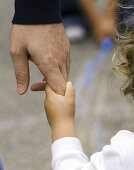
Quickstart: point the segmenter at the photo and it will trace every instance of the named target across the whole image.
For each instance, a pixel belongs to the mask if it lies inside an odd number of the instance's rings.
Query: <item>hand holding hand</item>
[[[64,95],[65,89],[65,85],[68,78],[69,69],[70,65],[70,45],[65,32],[63,25],[61,23],[59,24],[37,25],[12,25],[10,51],[14,66],[18,89],[18,93],[20,94],[24,94],[26,92],[29,85],[30,76],[29,71],[29,64],[28,60],[30,60],[36,64],[43,76],[47,78],[48,83],[55,92],[59,94]],[[46,83],[42,82],[41,83],[37,83],[31,86],[33,91],[43,90],[43,92],[45,88],[45,84]]]

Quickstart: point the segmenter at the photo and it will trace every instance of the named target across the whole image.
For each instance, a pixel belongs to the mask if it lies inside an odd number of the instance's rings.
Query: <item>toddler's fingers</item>
[[[65,97],[69,98],[72,97],[74,98],[75,96],[75,90],[71,82],[67,82],[66,87]]]
[[[53,94],[55,94],[55,93],[48,84],[47,84],[45,88],[46,96],[47,97]]]

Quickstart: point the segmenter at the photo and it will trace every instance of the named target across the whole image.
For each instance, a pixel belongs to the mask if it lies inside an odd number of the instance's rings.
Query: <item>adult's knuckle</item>
[[[15,55],[14,54],[14,51],[11,47],[9,50],[11,56]]]
[[[26,80],[27,76],[27,72],[26,74],[24,71],[17,69],[16,72],[16,76],[17,82],[21,84],[22,83]]]
[[[20,56],[21,54],[21,50],[17,48],[10,48],[10,55],[13,56]]]

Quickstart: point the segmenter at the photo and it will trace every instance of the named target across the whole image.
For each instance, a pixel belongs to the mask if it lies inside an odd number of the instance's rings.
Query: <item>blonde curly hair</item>
[[[117,36],[116,42],[118,43],[118,47],[116,52],[114,56],[113,57],[113,62],[114,64],[113,69],[114,71],[122,73],[125,77],[126,79],[121,88],[121,92],[126,96],[131,94],[134,99],[134,24],[132,27],[131,25],[131,30],[126,30],[125,33],[120,34],[116,34]]]
[[[123,19],[118,26],[118,32],[116,32],[116,41],[118,45],[118,47],[113,58],[113,62],[114,64],[113,69],[115,72],[122,73],[125,77],[125,81],[122,86],[121,88],[121,92],[126,96],[131,95],[134,99],[134,3],[133,1],[129,1],[125,6],[118,3],[117,5],[119,9],[119,13],[122,15],[123,13]],[[122,29],[123,26],[123,31]],[[124,26],[125,24],[125,28]]]

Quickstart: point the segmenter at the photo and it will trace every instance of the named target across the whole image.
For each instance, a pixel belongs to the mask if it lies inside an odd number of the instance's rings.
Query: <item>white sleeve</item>
[[[120,131],[118,134],[111,139],[111,145],[106,145],[101,152],[96,153],[91,156],[90,161],[87,157],[83,152],[79,139],[70,137],[62,138],[56,141],[52,144],[52,169],[55,170],[134,170],[134,134],[128,131]]]

